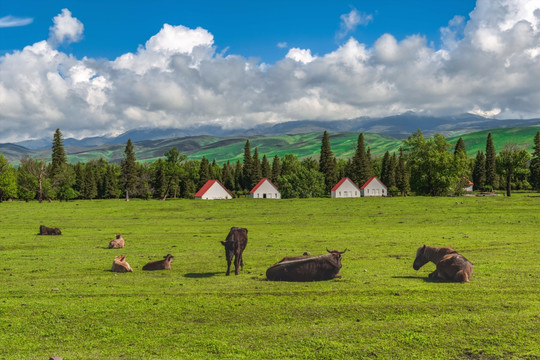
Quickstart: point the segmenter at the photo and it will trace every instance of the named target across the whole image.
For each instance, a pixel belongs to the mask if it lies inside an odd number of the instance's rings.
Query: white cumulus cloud
[[[398,39],[391,33],[384,34],[372,45],[364,44],[352,37],[332,51],[314,56],[309,48],[290,48],[284,58],[274,64],[263,64],[254,59],[232,54],[216,53],[213,35],[206,29],[166,25],[136,50],[109,61],[89,58],[78,59],[59,50],[56,45],[62,42],[80,40],[84,26],[66,10],[54,18],[50,34],[56,41],[40,41],[0,57],[0,140],[42,137],[60,127],[65,136],[85,136],[119,132],[143,126],[184,128],[211,125],[242,129],[261,124],[303,119],[343,119],[364,116],[387,116],[411,110],[437,115],[468,112],[499,117],[540,117],[540,0],[479,0],[467,19],[455,16],[441,31],[441,48],[435,48],[421,33]]]

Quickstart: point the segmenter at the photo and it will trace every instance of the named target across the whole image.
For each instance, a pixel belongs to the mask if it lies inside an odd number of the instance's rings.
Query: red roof
[[[386,185],[375,176],[372,176],[371,178],[367,180],[365,184],[360,188],[363,189],[369,185],[374,179],[377,179],[379,183],[383,185],[385,189],[387,189]]]
[[[213,185],[217,182],[225,191],[231,195],[231,197],[234,197],[232,193],[230,193],[228,189],[226,189],[224,185],[218,180],[208,180],[195,195],[195,197],[202,197],[210,188]]]
[[[253,187],[253,188],[250,192],[250,193],[254,193],[265,181],[268,181],[275,189],[279,191],[277,187],[267,178],[262,178],[259,183]]]
[[[464,184],[469,185],[474,185],[473,182],[472,182],[464,176],[463,175],[463,179],[464,179],[466,183]]]
[[[351,179],[347,177],[343,177],[331,190],[332,191],[337,191],[338,188],[347,180],[349,180],[357,189],[358,187]]]

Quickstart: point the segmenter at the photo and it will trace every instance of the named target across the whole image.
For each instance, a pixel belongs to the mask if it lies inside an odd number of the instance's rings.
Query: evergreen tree
[[[115,168],[117,166],[111,164],[107,166],[106,174],[103,179],[103,198],[118,198],[119,196],[118,177]]]
[[[242,165],[239,160],[237,160],[234,170],[234,176],[235,182],[236,188],[235,186],[236,191],[241,191],[242,189],[243,170]]]
[[[177,148],[174,147],[164,153],[166,159],[164,163],[163,175],[164,179],[164,186],[163,191],[160,191],[160,198],[165,201],[167,197],[172,191],[175,197],[178,190],[179,183],[181,174],[181,163],[186,157],[186,155],[181,155]]]
[[[261,177],[264,178],[270,178],[272,174],[270,164],[267,158],[266,154],[264,155],[263,156],[261,166]]]
[[[211,173],[210,164],[208,160],[203,156],[203,157],[200,163],[199,174],[199,188],[201,188],[207,181],[211,179]]]
[[[396,185],[402,196],[407,196],[410,189],[409,180],[409,173],[407,165],[404,154],[404,151],[402,147],[400,147],[399,152],[398,163],[396,173]]]
[[[472,176],[473,186],[474,190],[484,190],[486,183],[486,161],[485,156],[483,152],[479,150],[477,153],[474,163]]]
[[[459,154],[466,156],[466,150],[464,142],[462,138],[463,137],[460,137],[457,142],[454,149],[454,156],[456,156]]]
[[[496,153],[492,138],[491,131],[488,135],[486,145],[486,151],[485,156],[486,158],[485,163],[486,167],[485,174],[486,178],[485,183],[488,188],[492,190],[498,187],[497,175],[496,170]]]
[[[275,183],[277,183],[278,179],[281,174],[281,166],[279,157],[276,154],[273,159],[271,177],[271,181]]]
[[[337,172],[335,159],[330,144],[329,135],[327,131],[324,131],[322,140],[320,156],[319,165],[319,170],[324,176],[324,180],[327,192],[336,184],[337,178]]]
[[[97,195],[97,185],[94,171],[93,166],[89,163],[84,166],[83,175],[83,181],[82,192],[80,195],[85,199],[94,199]]]
[[[137,165],[132,140],[128,139],[124,152],[124,156],[121,162],[121,185],[126,197],[126,201],[129,201],[129,195],[135,192],[138,181],[137,177],[138,173]]]
[[[373,170],[371,162],[365,147],[363,133],[360,133],[358,138],[356,151],[352,161],[352,179],[358,186],[362,186],[373,174]]]
[[[251,154],[251,147],[248,139],[245,144],[244,151],[243,166],[242,185],[243,189],[249,190],[252,188],[253,178],[253,162]]]
[[[154,189],[154,197],[161,199],[166,197],[166,192],[168,191],[167,186],[167,182],[165,172],[165,167],[164,162],[160,157],[152,164],[153,170],[152,188]]]
[[[259,157],[258,148],[256,147],[254,151],[253,157],[252,160],[252,166],[253,170],[252,183],[250,189],[258,183],[262,178],[262,168],[261,163]]]
[[[224,163],[222,169],[222,177],[224,186],[228,189],[233,190],[235,189],[235,186],[234,171],[228,160],[227,163]]]
[[[392,163],[391,162],[391,157],[389,151],[386,151],[382,158],[381,169],[380,180],[389,188],[389,184],[391,173],[390,175]]]
[[[52,152],[52,161],[50,170],[49,172],[52,179],[61,171],[63,165],[67,164],[67,158],[64,147],[63,142],[63,137],[61,131],[57,128],[55,132],[53,137]]]
[[[536,191],[540,191],[540,131],[537,132],[534,139],[534,145],[532,159],[530,165],[530,184]]]

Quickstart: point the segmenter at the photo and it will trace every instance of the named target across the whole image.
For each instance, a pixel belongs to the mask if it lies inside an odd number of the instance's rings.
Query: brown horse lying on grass
[[[453,249],[449,247],[436,247],[423,245],[423,246],[418,248],[415,260],[412,267],[417,270],[430,261],[436,265],[436,270],[428,275],[430,279],[439,280],[459,282],[463,283],[469,281],[473,271],[473,265],[466,258],[459,254]]]

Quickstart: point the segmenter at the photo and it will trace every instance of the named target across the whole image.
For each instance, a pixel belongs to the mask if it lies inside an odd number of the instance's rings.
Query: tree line
[[[371,176],[377,176],[388,188],[388,194],[406,196],[410,194],[434,196],[460,195],[470,179],[474,184],[474,189],[481,191],[505,190],[508,196],[516,189],[540,191],[540,132],[536,133],[532,155],[515,144],[507,143],[497,155],[490,132],[487,137],[485,152],[479,151],[473,159],[467,156],[464,141],[460,138],[453,148],[440,133],[426,139],[419,129],[405,140],[397,153],[386,152],[383,156],[373,158],[370,149],[365,143],[363,134],[359,133],[354,155],[350,158],[337,158],[332,152],[329,133],[325,131],[322,137],[320,156],[301,159],[292,154],[269,159],[264,153],[261,158],[257,148],[252,151],[250,141],[245,142],[243,161],[228,162],[218,165],[215,159],[211,162],[204,157],[200,160],[189,160],[174,147],[164,153],[163,157],[151,162],[137,162],[133,142],[128,140],[120,164],[111,163],[102,158],[84,163],[68,164],[61,131],[57,129],[53,135],[51,162],[27,157],[22,158],[18,167],[14,167],[0,152],[0,201],[11,199],[47,201],[57,200],[90,199],[140,198],[144,199],[193,198],[197,190],[211,179],[218,179],[228,189],[239,197],[248,195],[250,190],[263,178],[268,178],[278,186],[284,198],[329,197],[330,189],[343,177],[348,177],[361,187]]]

